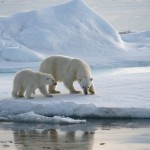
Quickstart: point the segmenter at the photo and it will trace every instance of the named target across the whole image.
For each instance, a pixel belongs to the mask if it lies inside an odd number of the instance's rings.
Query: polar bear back
[[[70,65],[70,63],[72,60],[72,58],[70,57],[65,57],[65,58],[61,56],[52,56],[47,58],[41,63],[39,71],[42,72],[46,73],[50,73],[54,76],[57,81],[61,81],[63,80],[66,73]]]
[[[14,79],[14,83],[19,84],[20,84],[24,87],[27,87],[28,84],[33,82],[38,79],[34,78],[36,77],[35,74],[36,73],[29,69],[25,69],[27,70],[23,70],[17,73]]]
[[[71,58],[73,57],[59,56],[52,56],[47,58],[41,63],[39,71],[42,72],[46,73],[50,73],[54,76],[57,81],[63,81],[66,75],[67,74],[72,73],[74,73],[69,75],[73,78],[73,75],[78,74],[81,76],[83,75],[84,76],[86,72],[86,76],[88,75],[90,78],[91,74],[89,67],[85,62],[81,60],[76,58],[77,59]]]

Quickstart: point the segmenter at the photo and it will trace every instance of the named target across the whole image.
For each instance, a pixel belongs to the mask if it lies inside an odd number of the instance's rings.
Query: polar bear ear
[[[93,78],[90,78],[90,81],[93,81]]]

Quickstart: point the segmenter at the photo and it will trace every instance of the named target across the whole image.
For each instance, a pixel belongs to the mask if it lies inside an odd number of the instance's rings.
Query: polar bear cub
[[[40,72],[52,74],[57,82],[59,82],[57,81],[63,82],[66,87],[70,92],[71,93],[81,93],[81,91],[76,91],[73,85],[73,82],[77,80],[83,90],[84,94],[88,94],[88,92],[92,94],[95,94],[94,84],[93,86],[91,71],[89,65],[82,60],[77,58],[73,58],[64,56],[51,56],[42,61],[42,62],[39,69]],[[49,85],[49,92],[52,93],[60,93],[60,92],[55,90],[56,86],[57,85]]]
[[[18,97],[24,97],[24,92],[27,99],[28,98],[32,98],[31,95],[35,93],[34,92],[38,87],[40,91],[44,96],[49,97],[47,96],[52,96],[47,93],[46,85],[56,85],[56,83],[54,77],[50,74],[39,72],[37,72],[27,69],[21,71],[16,74],[14,79],[13,86],[12,96],[17,98]]]

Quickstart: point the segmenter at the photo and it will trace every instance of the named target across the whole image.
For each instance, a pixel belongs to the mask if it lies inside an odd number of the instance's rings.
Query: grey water
[[[85,0],[86,3],[97,13],[102,16],[110,23],[120,32],[125,31],[139,31],[150,30],[150,0]],[[47,7],[52,6],[66,2],[71,1],[69,0],[35,0],[11,0],[13,1],[7,0],[0,0],[0,16],[8,16],[16,13],[28,11],[36,9],[41,9]]]
[[[24,123],[10,123],[4,122],[0,124],[0,133],[6,136],[0,136],[0,150],[30,150],[28,149],[36,150],[45,150],[49,149],[56,150],[97,150],[101,149],[106,150],[110,150],[114,149],[117,150],[121,149],[122,150],[126,150],[128,146],[131,149],[138,150],[149,149],[150,137],[149,129],[150,121],[148,120],[118,120],[109,119],[105,120],[88,120],[87,124],[65,125],[56,125],[46,124]]]

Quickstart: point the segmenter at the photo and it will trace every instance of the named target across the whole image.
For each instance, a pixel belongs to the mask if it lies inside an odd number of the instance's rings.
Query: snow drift
[[[17,61],[21,62],[28,61],[32,62],[41,60],[38,57],[42,58],[48,56],[46,55],[61,54],[75,56],[81,56],[81,53],[84,57],[93,56],[97,56],[106,55],[108,56],[116,54],[124,45],[119,34],[105,19],[98,15],[92,10],[81,0],[73,0],[69,2],[61,5],[59,5],[39,10],[28,12],[16,14],[12,16],[8,17],[0,17],[0,42],[0,54],[1,60],[12,61]],[[16,56],[16,60],[13,58],[11,58],[12,54]],[[29,59],[26,58],[29,57]]]
[[[29,11],[31,12],[20,13],[7,17],[0,17],[0,71],[5,72],[3,68],[4,65],[7,66],[9,71],[11,65],[14,69],[19,68],[31,67],[32,63],[34,62],[38,62],[42,59],[50,55],[67,55],[81,58],[87,61],[91,65],[105,65],[112,64],[119,65],[125,62],[129,66],[134,62],[146,62],[149,66],[150,51],[149,53],[150,41],[150,36],[148,31],[143,34],[137,34],[139,40],[135,44],[136,37],[135,39],[136,33],[132,36],[127,36],[123,37],[124,41],[121,38],[117,31],[104,18],[97,14],[82,0],[71,0],[67,3],[39,10]],[[145,42],[141,44],[140,40],[144,41],[146,39],[147,43],[145,48]],[[33,62],[28,64],[24,65],[24,62]],[[22,62],[18,65],[14,62]],[[36,63],[37,67],[40,63]]]

